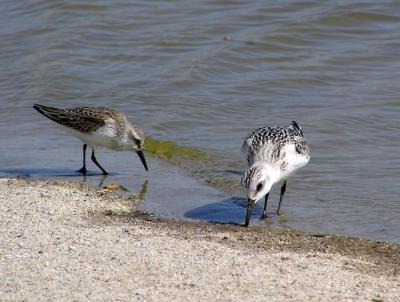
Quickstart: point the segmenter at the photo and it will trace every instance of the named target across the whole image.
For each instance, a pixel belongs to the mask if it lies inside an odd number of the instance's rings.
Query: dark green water
[[[0,176],[26,175],[35,178],[62,178],[78,181],[85,180],[73,172],[81,165],[81,144],[32,110],[33,102],[64,107],[79,105],[105,105],[121,110],[151,138],[147,143],[150,173],[146,174],[133,154],[98,151],[98,160],[113,173],[103,183],[120,183],[136,193],[148,179],[143,207],[163,217],[207,220],[240,223],[244,218],[243,193],[239,184],[244,165],[240,151],[243,138],[251,129],[266,125],[285,125],[295,119],[301,124],[311,146],[311,162],[289,181],[282,217],[273,216],[279,193],[278,187],[272,191],[270,206],[271,217],[267,222],[253,221],[265,225],[273,224],[306,230],[360,236],[373,239],[400,242],[400,139],[400,3],[395,1],[103,1],[20,1],[2,0],[0,4]],[[102,179],[91,165],[92,174],[85,181],[98,185]]]

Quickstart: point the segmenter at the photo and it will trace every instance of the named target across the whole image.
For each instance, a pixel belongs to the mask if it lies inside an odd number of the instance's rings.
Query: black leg
[[[285,181],[281,188],[281,192],[280,199],[277,211],[278,216],[279,215],[280,207],[281,207],[281,203],[283,199],[283,197],[285,193],[286,189],[286,185],[287,181],[285,179]]]
[[[263,211],[262,218],[266,218],[267,216],[267,210],[266,212],[267,207],[267,203],[269,195],[269,192],[268,192],[265,197],[264,209]]]
[[[247,227],[248,227],[250,221],[251,215],[252,212],[255,204],[255,200],[248,199],[248,203],[247,208],[246,218],[244,226]]]
[[[77,170],[77,172],[82,173],[84,175],[86,175],[87,172],[86,167],[85,157],[86,153],[87,146],[85,143],[83,146],[83,165],[81,169]]]
[[[102,170],[103,174],[104,175],[108,175],[108,173],[98,162],[95,156],[95,152],[93,148],[92,153],[92,154],[91,158],[94,163]]]

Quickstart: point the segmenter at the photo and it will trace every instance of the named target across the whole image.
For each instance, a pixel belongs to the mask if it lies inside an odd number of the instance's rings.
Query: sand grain
[[[281,229],[244,228],[233,226],[222,226],[203,223],[160,221],[135,210],[132,202],[118,197],[109,192],[90,188],[85,185],[54,182],[33,182],[18,180],[0,179],[0,226],[1,230],[0,253],[0,301],[42,301],[46,300],[75,301],[189,301],[265,301],[398,301],[400,296],[399,265],[399,245],[382,243],[343,237],[322,236]]]

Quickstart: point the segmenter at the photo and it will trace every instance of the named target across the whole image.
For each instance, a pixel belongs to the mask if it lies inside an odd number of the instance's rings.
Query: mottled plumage
[[[286,188],[286,179],[294,172],[308,163],[309,159],[309,148],[301,128],[296,121],[291,122],[293,123],[285,128],[281,127],[265,127],[256,129],[247,136],[243,144],[242,149],[245,153],[247,162],[249,167],[242,179],[242,184],[247,190],[249,199],[253,204],[262,197],[266,196],[266,201],[270,190],[273,184],[285,179],[281,192],[281,201]],[[264,214],[266,216],[266,203],[265,201]],[[247,218],[245,223],[249,224]],[[280,203],[277,211],[279,212]]]
[[[287,162],[285,150],[285,146],[293,145],[297,153],[306,157],[309,157],[309,149],[302,131],[297,122],[293,121],[292,124],[285,128],[277,126],[271,127],[264,127],[256,129],[247,136],[244,142],[242,149],[247,155],[247,161],[249,166],[253,165],[255,161],[263,161],[274,166],[281,166],[285,169],[287,166]]]
[[[64,109],[35,104],[33,108],[48,118],[63,126],[66,131],[83,141],[84,160],[83,167],[79,171],[86,175],[85,158],[85,151],[88,144],[92,149],[92,159],[97,166],[103,171],[103,174],[108,174],[98,163],[94,155],[94,150],[95,146],[100,146],[112,149],[118,151],[136,151],[147,171],[147,167],[142,150],[144,141],[144,135],[142,130],[135,125],[129,122],[124,114],[113,109],[105,107],[80,107]]]

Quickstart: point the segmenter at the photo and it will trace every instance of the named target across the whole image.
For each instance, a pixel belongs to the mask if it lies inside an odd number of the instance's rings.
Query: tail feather
[[[104,117],[100,116],[101,117],[96,116],[96,112],[89,111],[85,113],[84,108],[66,109],[51,107],[36,104],[32,107],[37,111],[53,121],[66,127],[72,128],[81,132],[85,132],[94,131],[105,124]]]
[[[65,124],[66,120],[68,120],[68,115],[66,110],[58,108],[45,106],[37,104],[36,104],[32,106],[34,107],[33,108],[48,118],[60,124]]]
[[[296,123],[298,122],[293,120],[292,123],[293,127],[298,130],[302,130],[301,129],[298,123]]]
[[[303,133],[301,128],[297,122],[298,121],[292,121],[292,125],[294,129],[296,129],[303,137]]]

